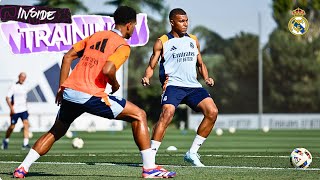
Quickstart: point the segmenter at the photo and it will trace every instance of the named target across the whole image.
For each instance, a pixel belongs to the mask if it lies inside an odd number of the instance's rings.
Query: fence
[[[232,127],[239,129],[258,129],[263,127],[267,127],[273,129],[320,129],[320,114],[263,114],[261,123],[261,127],[259,127],[259,119],[258,114],[233,114],[231,115],[227,114],[218,115],[218,117],[214,128],[223,128],[221,129]],[[188,125],[188,129],[194,129],[198,128],[198,127],[201,122],[203,118],[203,114],[189,114]]]

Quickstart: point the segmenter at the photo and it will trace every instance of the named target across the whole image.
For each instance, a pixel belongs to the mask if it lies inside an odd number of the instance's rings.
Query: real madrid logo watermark
[[[297,35],[303,35],[308,31],[309,25],[309,24],[306,18],[302,16],[304,16],[306,14],[305,11],[299,8],[298,8],[292,11],[292,13],[293,17],[289,20],[288,27],[289,30],[292,34]]]

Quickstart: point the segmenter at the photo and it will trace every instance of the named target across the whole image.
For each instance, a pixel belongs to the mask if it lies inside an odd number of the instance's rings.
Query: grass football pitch
[[[181,131],[173,128],[169,128],[157,155],[156,162],[166,168],[177,172],[176,179],[196,180],[205,179],[291,179],[320,179],[320,130],[272,130],[267,133],[257,130],[237,130],[236,133],[232,134],[225,130],[222,136],[218,136],[213,132],[199,150],[202,162],[208,167],[192,167],[183,161],[183,155],[189,148],[195,136],[195,131]],[[133,140],[130,128],[119,132],[97,132],[93,133],[83,132],[76,132],[74,136],[83,138],[85,144],[83,149],[73,149],[71,145],[72,140],[64,137],[56,143],[48,154],[40,158],[36,163],[32,165],[26,178],[30,179],[141,179],[141,158],[138,150]],[[22,133],[13,133],[10,140],[9,149],[5,151],[0,150],[0,179],[11,179],[13,170],[21,163],[28,152],[21,150],[22,137]],[[310,167],[305,170],[301,170],[292,168],[289,161],[290,152],[296,147],[303,147],[309,150],[313,156],[313,160]],[[166,152],[167,146],[175,146],[179,150],[172,152]],[[32,144],[43,133],[34,133],[34,137],[30,140]],[[4,132],[1,132],[2,139]]]

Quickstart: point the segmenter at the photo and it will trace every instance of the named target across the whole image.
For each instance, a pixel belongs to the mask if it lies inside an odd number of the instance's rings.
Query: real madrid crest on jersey
[[[293,17],[289,20],[288,27],[290,32],[295,35],[303,35],[308,31],[309,25],[309,24],[306,18],[302,16],[304,16],[306,14],[305,11],[299,8],[298,8],[292,11],[292,13]]]

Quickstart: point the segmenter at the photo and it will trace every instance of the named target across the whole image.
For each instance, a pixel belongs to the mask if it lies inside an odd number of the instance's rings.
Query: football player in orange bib
[[[124,6],[119,6],[114,14],[115,26],[113,30],[97,32],[74,45],[65,55],[62,61],[62,65],[60,75],[60,87],[57,94],[56,102],[60,107],[55,123],[52,128],[38,139],[20,166],[14,172],[14,177],[19,178],[24,178],[33,162],[47,153],[55,142],[64,136],[73,121],[78,117],[85,112],[110,119],[124,120],[131,123],[134,139],[141,153],[143,163],[142,172],[142,177],[147,178],[163,178],[174,177],[177,173],[168,171],[155,164],[155,158],[153,155],[150,144],[150,138],[147,125],[146,112],[132,103],[120,97],[113,96],[112,94],[118,90],[120,86],[116,78],[116,72],[128,58],[130,53],[130,47],[125,39],[130,38],[134,30],[136,23],[136,11],[130,7]],[[69,72],[72,61],[79,57],[81,58],[69,77]],[[112,90],[111,95],[105,93],[106,84],[111,84]]]

